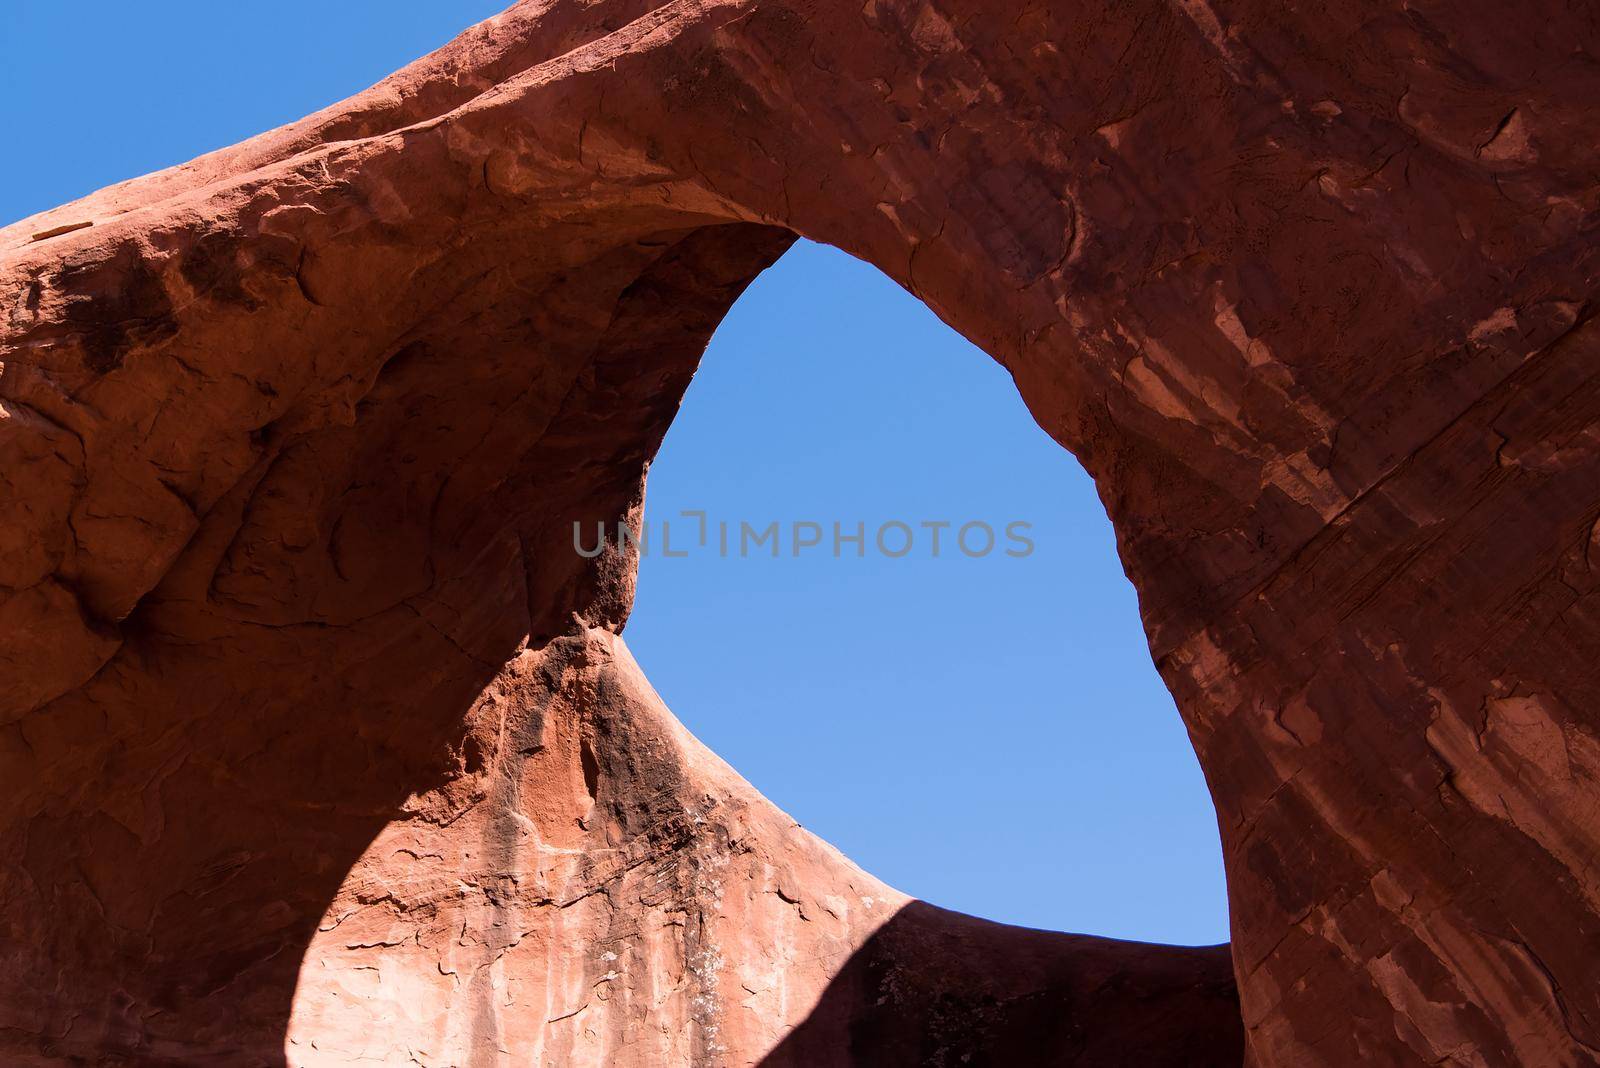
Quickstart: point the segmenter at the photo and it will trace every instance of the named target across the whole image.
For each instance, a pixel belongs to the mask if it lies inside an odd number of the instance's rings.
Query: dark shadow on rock
[[[1243,1032],[1228,946],[1175,947],[1040,931],[989,922],[917,901],[906,906],[873,935],[840,970],[811,1014],[761,1061],[762,1068],[1005,1068],[1064,1065],[1080,1068],[1238,1068],[1243,1059]]]

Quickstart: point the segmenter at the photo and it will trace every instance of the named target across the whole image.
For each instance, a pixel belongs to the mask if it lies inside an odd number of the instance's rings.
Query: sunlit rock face
[[[1440,2],[1300,9],[1272,2],[1048,4],[998,13],[978,0],[656,2],[523,3],[365,93],[289,127],[0,230],[0,774],[9,785],[0,817],[0,1050],[8,1063],[932,1064],[1575,1065],[1600,1063],[1600,787],[1600,353],[1594,324],[1600,85],[1594,21],[1579,7]],[[574,553],[570,527],[636,516],[644,474],[714,324],[798,232],[873,262],[1009,368],[1037,420],[1095,476],[1140,599],[1153,655],[1182,710],[1218,806],[1233,912],[1232,983],[1223,953],[1140,947],[986,926],[905,901],[796,828],[674,725],[617,640],[632,598],[633,559]]]
[[[389,822],[357,861],[303,952],[288,1033],[291,1063],[555,1064],[560,1065],[761,1063],[771,1068],[832,1063],[1023,1063],[1039,1049],[1045,1062],[1119,1065],[1130,1055],[1179,1066],[1184,1046],[1217,1064],[1239,1059],[1236,997],[1227,955],[1221,948],[1181,950],[1011,928],[934,909],[881,884],[793,823],[684,732],[651,690],[618,636],[588,629],[517,655],[467,712],[468,748],[490,756],[437,791],[411,799],[407,818]]]

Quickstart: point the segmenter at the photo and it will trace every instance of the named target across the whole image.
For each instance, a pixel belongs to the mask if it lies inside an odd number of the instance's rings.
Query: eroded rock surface
[[[989,1051],[1039,1034],[1039,1060],[1159,1040],[1142,1064],[1236,1059],[1214,955],[992,931],[908,905],[790,826],[670,725],[611,638],[627,617],[633,561],[573,554],[569,525],[633,515],[646,468],[710,331],[742,287],[800,232],[872,261],[1010,369],[1037,420],[1095,476],[1138,590],[1152,651],[1194,737],[1223,825],[1247,1063],[1266,1066],[1600,1064],[1600,670],[1600,363],[1594,317],[1600,84],[1594,13],[1582,5],[1433,2],[1306,9],[1258,0],[1068,3],[559,0],[522,3],[369,91],[287,128],[0,230],[0,772],[4,777],[0,1039],[10,1061],[342,1063],[359,1056],[476,1066],[521,1056],[580,1063],[945,1056],[950,1004],[1006,1008],[970,1014]],[[922,962],[897,1019],[865,1003],[887,960]],[[955,969],[926,945],[976,945]],[[970,962],[1027,959],[1020,976]]]

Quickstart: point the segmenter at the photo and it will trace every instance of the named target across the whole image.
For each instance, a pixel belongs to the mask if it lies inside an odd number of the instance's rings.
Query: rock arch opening
[[[1011,923],[1159,942],[1226,942],[1226,906],[1214,812],[1186,733],[1153,665],[1103,509],[1081,467],[1035,426],[1007,374],[879,272],[833,249],[801,241],[754,281],[719,325],[648,475],[643,519],[649,538],[625,638],[669,706],[698,736],[796,819],[891,885],[941,905]],[[761,542],[751,535],[776,523],[779,532]]]

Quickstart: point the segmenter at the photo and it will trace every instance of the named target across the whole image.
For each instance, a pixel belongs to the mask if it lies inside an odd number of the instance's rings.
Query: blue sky
[[[818,522],[824,546],[776,558],[694,551],[684,558],[646,557],[628,642],[663,696],[690,728],[779,805],[885,881],[933,903],[1012,923],[1141,939],[1201,943],[1228,937],[1215,818],[1182,724],[1150,661],[1105,515],[1082,469],[1033,424],[1006,373],[875,270],[829,248],[803,243],[757,281],[720,328],[650,476],[647,521],[672,520],[675,546],[692,540],[695,521],[674,517],[691,508],[737,524]],[[481,0],[276,2],[270,20],[249,4],[12,1],[0,23],[10,165],[0,170],[0,222],[8,222],[125,178],[182,161],[311,112],[369,84],[502,6]],[[996,552],[970,559],[949,545],[933,559],[923,521],[984,521],[1003,533]],[[872,532],[889,520],[907,523],[918,535],[911,554],[891,560],[871,546]],[[831,555],[832,523],[868,530],[867,556]],[[1006,557],[1003,527],[1031,523],[1032,555]]]

